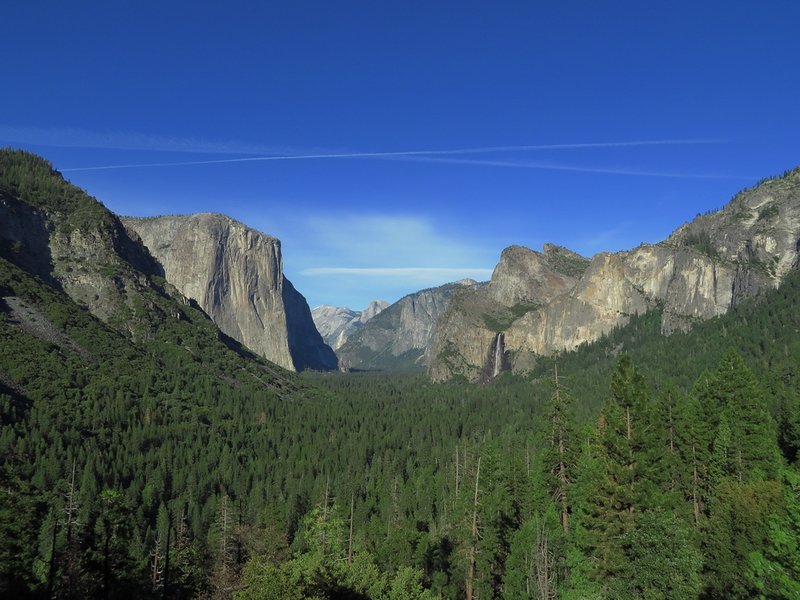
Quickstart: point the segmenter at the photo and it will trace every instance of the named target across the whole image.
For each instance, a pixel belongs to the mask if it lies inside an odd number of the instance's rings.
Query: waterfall
[[[502,366],[504,351],[504,333],[497,333],[497,336],[495,340],[495,347],[494,366],[493,373],[492,377],[497,377],[502,370]]]
[[[508,368],[505,364],[505,346],[504,333],[497,333],[491,343],[489,344],[481,372],[480,379],[483,383],[487,383],[498,376],[502,372]]]

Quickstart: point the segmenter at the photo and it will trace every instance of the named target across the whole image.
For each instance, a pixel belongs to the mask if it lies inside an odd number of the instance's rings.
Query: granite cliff
[[[624,252],[596,254],[590,261],[560,249],[561,259],[554,262],[548,256],[555,247],[547,245],[542,254],[518,247],[506,248],[486,290],[465,290],[456,295],[440,319],[431,345],[429,373],[435,381],[461,375],[472,381],[490,378],[505,369],[523,372],[531,367],[537,356],[574,348],[585,342],[593,341],[617,326],[625,324],[633,314],[661,309],[663,334],[690,328],[693,323],[725,313],[731,306],[766,289],[776,287],[788,271],[797,265],[800,248],[800,168],[768,180],[739,194],[721,210],[699,217],[677,229],[666,241]]]
[[[355,311],[345,307],[337,307],[329,305],[322,305],[312,310],[312,317],[317,328],[326,343],[335,351],[339,349],[353,333],[359,329],[372,318],[388,307],[389,303],[383,300],[374,300],[362,311]]]
[[[122,218],[124,225],[141,240],[158,262],[166,279],[187,297],[195,300],[223,332],[272,362],[291,370],[315,369],[320,370],[336,369],[337,363],[335,354],[323,341],[315,327],[306,301],[283,275],[280,241],[223,215],[203,213],[194,215],[145,218]]]
[[[359,329],[353,333],[337,351],[341,369],[346,370],[386,370],[391,371],[422,370],[427,364],[427,354],[438,318],[445,309],[454,293],[460,289],[481,286],[472,280],[463,280],[438,287],[427,289],[405,296],[370,319]]]
[[[429,367],[433,378],[442,379],[452,374],[463,374],[474,380],[487,380],[509,367],[503,334],[514,322],[530,312],[535,312],[572,288],[589,265],[589,260],[563,247],[547,244],[541,253],[519,246],[512,246],[504,250],[488,285],[459,290],[441,316],[431,342]]]

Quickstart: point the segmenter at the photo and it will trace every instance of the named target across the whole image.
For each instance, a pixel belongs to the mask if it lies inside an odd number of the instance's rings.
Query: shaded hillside
[[[28,365],[36,381],[37,361],[51,355],[11,350],[14,344],[31,343],[30,352],[39,348],[52,353],[52,360],[66,360],[61,374],[42,383],[79,388],[69,367],[86,371],[110,369],[105,372],[138,373],[158,370],[159,365],[147,363],[170,355],[178,363],[202,367],[212,376],[236,386],[243,384],[237,372],[248,373],[243,380],[255,379],[257,389],[294,389],[293,379],[280,367],[260,359],[221,332],[200,309],[165,280],[159,266],[138,239],[130,237],[120,221],[99,202],[65,181],[44,159],[21,151],[1,150],[0,155],[0,278],[4,329],[8,342],[4,349],[3,380],[16,389],[28,389],[24,365]]]
[[[405,296],[370,319],[360,328],[349,336],[347,340],[337,351],[341,368],[345,370],[383,370],[393,372],[422,371],[427,363],[427,354],[438,318],[446,308],[451,298],[459,289],[480,286],[472,280],[464,280],[434,288],[427,289]]]
[[[44,159],[20,151],[0,150],[0,256],[39,277],[50,285],[64,292],[99,318],[132,339],[146,341],[153,333],[150,311],[154,308],[146,298],[155,289],[151,279],[162,274],[157,264],[141,244],[130,237],[118,219],[99,202],[65,180]]]

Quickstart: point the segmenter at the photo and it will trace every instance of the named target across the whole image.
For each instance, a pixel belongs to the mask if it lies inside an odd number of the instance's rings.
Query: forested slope
[[[761,584],[788,598],[798,574],[784,545],[797,543],[796,474],[790,467],[798,448],[797,321],[798,277],[792,276],[783,287],[689,333],[662,338],[646,316],[597,343],[559,359],[560,399],[574,398],[557,419],[550,365],[541,364],[538,378],[504,377],[492,385],[430,384],[424,378],[330,374],[297,379],[283,372],[282,384],[263,385],[265,367],[219,347],[222,363],[212,358],[215,343],[164,329],[163,337],[140,349],[41,283],[3,263],[2,296],[20,298],[67,337],[47,342],[23,330],[6,302],[2,317],[3,424],[0,448],[3,457],[0,561],[4,588],[17,594],[72,596],[194,596],[288,597],[286,591],[333,598],[349,592],[387,598],[393,586],[414,597],[428,587],[435,597],[463,598],[469,580],[477,597],[534,597],[538,571],[546,572],[561,597],[647,597],[644,590],[659,590],[648,597],[753,597]],[[553,424],[563,422],[568,436],[567,534],[563,533],[557,483],[551,479]],[[692,440],[701,459],[694,507],[687,450]],[[663,574],[685,573],[685,595],[664,592]],[[641,439],[626,441],[625,411],[649,433]],[[533,553],[545,540],[549,559],[537,566]],[[603,468],[618,479],[614,489],[602,488]],[[649,555],[651,544],[678,560],[671,568],[662,555]],[[751,436],[755,452],[731,445]],[[619,363],[613,352],[625,349],[633,359]],[[757,375],[728,350],[733,345]],[[187,308],[186,320],[207,319]],[[753,423],[767,426],[745,435]],[[735,540],[735,553],[721,552]]]
[[[170,499],[176,490],[193,490],[189,497],[197,499],[184,507],[198,535],[214,520],[208,513],[220,487],[234,484],[230,465],[239,459],[230,453],[229,441],[243,421],[266,420],[270,406],[291,400],[304,386],[291,374],[249,354],[230,339],[224,338],[201,311],[186,305],[178,313],[164,313],[152,340],[137,346],[74,304],[71,300],[0,258],[0,397],[2,401],[0,442],[7,507],[4,540],[12,544],[18,524],[34,535],[2,564],[5,575],[21,582],[44,577],[35,587],[59,588],[58,578],[78,597],[85,591],[73,578],[87,582],[93,567],[81,565],[76,573],[65,573],[63,564],[51,574],[49,570],[53,538],[63,560],[70,524],[80,523],[73,536],[81,539],[81,553],[100,550],[99,523],[113,512],[124,537],[115,541],[133,563],[147,557],[150,531],[163,502]],[[69,502],[77,508],[68,519],[63,516]],[[117,575],[123,579],[129,575],[124,568]],[[102,500],[111,493],[114,502]]]

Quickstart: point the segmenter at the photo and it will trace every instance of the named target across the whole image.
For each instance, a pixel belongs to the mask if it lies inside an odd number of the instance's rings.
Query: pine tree
[[[598,503],[597,491],[601,489],[601,483],[605,475],[604,465],[599,447],[598,430],[587,427],[581,432],[579,439],[583,440],[579,447],[574,472],[574,483],[572,487],[572,516],[569,536],[566,541],[566,579],[560,588],[561,596],[564,600],[575,600],[598,599],[602,597],[602,580],[597,578],[595,552],[599,539],[595,527],[601,514],[602,503]]]
[[[782,488],[786,510],[771,515],[769,519],[768,543],[766,548],[753,551],[749,556],[747,578],[762,597],[773,598],[800,598],[800,473],[795,469],[787,469],[783,475]]]
[[[677,454],[677,463],[675,467],[677,491],[681,494],[681,498],[691,507],[692,522],[698,526],[705,511],[705,502],[709,495],[709,449],[707,444],[708,434],[708,426],[705,421],[701,405],[693,395],[678,394],[674,409],[675,439],[675,447]]]
[[[589,552],[596,565],[595,577],[608,588],[627,562],[622,538],[634,527],[636,512],[644,507],[644,477],[646,473],[645,436],[647,421],[645,417],[647,397],[643,378],[633,365],[627,355],[622,355],[618,360],[611,382],[611,393],[602,410],[598,424],[597,449],[601,471],[593,497],[589,498],[590,507],[588,511],[586,526],[590,534]]]
[[[559,586],[566,578],[566,538],[570,529],[570,520],[573,509],[572,489],[578,452],[576,448],[576,429],[572,396],[563,386],[558,374],[558,363],[554,362],[552,394],[544,411],[542,431],[537,444],[539,449],[533,460],[532,497],[532,513],[523,524],[511,548],[509,559],[522,573],[514,573],[510,567],[506,571],[509,584],[516,591],[511,594],[524,593],[529,597],[551,598],[555,595]]]
[[[740,462],[736,459],[742,456],[736,453],[728,416],[728,410],[724,410],[721,416],[712,448],[709,470],[712,489],[717,487],[725,478],[737,478],[741,483],[742,472],[740,468]]]
[[[22,597],[28,594],[33,584],[30,567],[34,560],[35,546],[29,542],[34,536],[35,513],[30,490],[14,471],[10,460],[0,465],[0,596],[9,598]]]
[[[698,442],[695,438],[695,415],[689,415],[693,410],[689,405],[686,396],[678,390],[672,382],[668,381],[663,390],[656,398],[647,432],[646,449],[648,467],[646,476],[652,483],[650,504],[683,512],[685,501],[691,496],[696,464],[696,449]],[[694,455],[692,447],[694,442]]]
[[[774,481],[757,481],[740,483],[734,477],[721,481],[710,504],[710,516],[704,527],[703,535],[707,589],[709,598],[724,600],[751,599],[759,596],[759,588],[764,584],[753,578],[751,560],[756,552],[764,555],[770,545],[770,526],[772,515],[781,513],[783,505],[781,485]]]
[[[479,495],[477,506],[477,520],[479,531],[475,544],[475,597],[485,599],[502,597],[502,580],[513,531],[519,524],[519,509],[518,492],[515,488],[512,473],[518,470],[511,453],[500,440],[492,440],[485,445],[479,458],[481,467]]]
[[[124,498],[118,490],[105,489],[99,494],[100,510],[100,515],[95,525],[95,539],[99,540],[98,557],[99,569],[102,575],[102,598],[109,598],[122,595],[118,591],[125,585],[130,586],[133,578],[134,567],[129,555],[129,547],[131,540],[131,513],[124,504]]]
[[[736,478],[741,481],[763,478],[776,478],[780,468],[780,455],[776,439],[776,431],[761,390],[754,376],[736,351],[730,350],[723,359],[715,377],[716,393],[721,400],[731,428],[731,452],[730,461],[734,468]]]
[[[473,600],[476,564],[476,556],[479,532],[478,513],[479,488],[480,480],[480,468],[481,458],[479,455],[476,468],[472,512],[470,538],[467,553],[467,573],[465,583],[465,594],[466,600]]]
[[[559,379],[557,361],[554,365],[553,383],[554,391],[548,408],[545,415],[550,429],[549,439],[544,440],[542,454],[544,466],[549,471],[545,476],[548,480],[547,493],[558,505],[559,517],[564,536],[569,532],[570,499],[570,488],[575,460],[574,456],[575,422],[572,396],[563,387]]]
[[[62,593],[65,598],[79,597],[84,595],[81,564],[81,541],[80,536],[83,525],[78,518],[80,507],[76,478],[76,463],[73,458],[70,480],[65,493],[64,520],[62,524],[66,535],[61,561],[62,565]]]
[[[702,583],[700,575],[702,555],[693,543],[689,527],[676,515],[660,509],[653,509],[637,515],[635,527],[626,532],[623,540],[626,550],[627,560],[619,576],[613,583],[610,597],[625,600],[632,598],[644,600],[695,600],[700,592]]]
[[[559,564],[564,553],[563,538],[557,536],[562,532],[559,513],[551,502],[543,515],[538,511],[524,522],[512,538],[510,550],[506,564],[504,583],[505,597],[545,600],[551,600],[557,597],[560,581]]]

